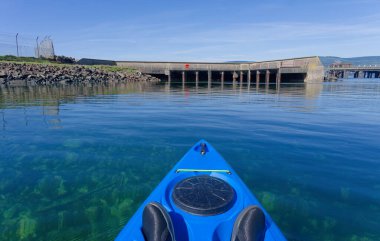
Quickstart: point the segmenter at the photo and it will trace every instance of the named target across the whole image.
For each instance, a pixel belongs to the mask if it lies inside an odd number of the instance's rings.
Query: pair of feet
[[[156,202],[152,202],[145,207],[143,213],[143,226],[142,230],[146,241],[175,241],[175,237],[173,225],[170,216],[164,207],[160,204]],[[249,206],[239,214],[234,224],[232,232],[231,241],[263,241],[265,237],[265,216],[262,210],[256,206]]]

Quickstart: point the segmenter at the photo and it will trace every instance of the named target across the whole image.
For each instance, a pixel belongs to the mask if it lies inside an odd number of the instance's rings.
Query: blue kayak
[[[246,208],[253,205],[261,208],[265,216],[265,241],[277,241],[286,240],[280,230],[256,198],[250,191],[237,174],[223,158],[208,142],[201,140],[193,146],[166,176],[140,207],[119,234],[116,239],[118,241],[145,241],[142,229],[142,217],[145,205],[154,202],[161,204],[167,210],[173,223],[176,240],[195,241],[230,241],[234,224],[239,214]]]

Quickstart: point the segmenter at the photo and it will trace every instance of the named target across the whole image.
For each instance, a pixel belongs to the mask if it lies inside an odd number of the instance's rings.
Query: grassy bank
[[[43,64],[59,66],[65,66],[69,67],[74,66],[79,66],[76,64],[65,64],[54,61],[53,60],[45,59],[30,57],[19,57],[10,55],[6,55],[4,56],[0,56],[0,62],[9,62],[23,64]],[[88,68],[96,69],[100,69],[109,72],[127,72],[131,73],[136,72],[136,70],[131,68],[125,67],[116,66],[102,65],[79,65]]]
[[[0,56],[0,61],[5,62],[11,62],[28,63],[52,63],[49,60],[45,59],[36,58],[32,57],[19,57],[10,55],[6,55],[4,56]]]

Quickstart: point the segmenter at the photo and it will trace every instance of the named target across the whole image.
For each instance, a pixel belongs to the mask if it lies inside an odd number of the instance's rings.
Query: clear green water
[[[380,240],[380,80],[349,80],[344,82],[318,84],[281,86],[280,90],[234,85],[195,88],[190,85],[185,87],[151,86],[144,84],[84,87],[0,87],[0,240],[112,240],[118,233],[141,203],[182,155],[199,139],[204,138],[213,144],[240,175],[272,216],[289,240],[340,240],[359,241]]]

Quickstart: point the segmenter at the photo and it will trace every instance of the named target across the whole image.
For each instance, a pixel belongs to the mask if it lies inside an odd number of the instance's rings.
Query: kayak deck
[[[263,210],[266,220],[266,228],[265,241],[277,240],[276,241],[286,240],[279,229],[259,202],[234,171],[231,167],[211,145],[205,141],[201,140],[193,146],[165,177],[158,186],[144,202],[132,217],[117,237],[116,241],[128,240],[145,241],[142,231],[142,213],[145,206],[149,203],[154,201],[162,204],[168,212],[172,220],[175,232],[176,240],[181,241],[209,240],[212,241],[230,241],[231,236],[234,223],[240,212],[245,208],[251,205],[259,206]],[[198,190],[185,190],[193,184],[198,185],[198,182],[204,182],[208,188],[202,188]],[[213,191],[208,190],[210,187],[219,189],[215,197],[205,198],[208,192],[214,195]],[[223,203],[224,199],[228,203]]]

